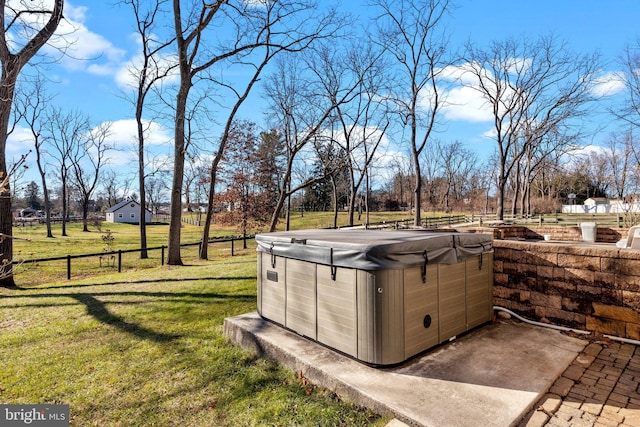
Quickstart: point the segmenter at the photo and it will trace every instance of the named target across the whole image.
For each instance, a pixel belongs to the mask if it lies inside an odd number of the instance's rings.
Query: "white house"
[[[586,199],[583,205],[563,205],[562,210],[563,213],[579,213],[577,214],[587,213],[591,214],[596,213],[617,213],[640,212],[640,201],[636,198],[632,199],[632,203],[627,203],[620,200],[594,197],[592,198]]]
[[[105,212],[107,222],[120,223],[140,223],[140,217],[141,205],[137,202],[133,200],[125,200],[109,208]],[[151,212],[145,209],[145,222],[151,222]]]

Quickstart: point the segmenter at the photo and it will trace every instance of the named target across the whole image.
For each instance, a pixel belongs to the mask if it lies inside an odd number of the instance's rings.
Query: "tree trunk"
[[[366,214],[365,221],[367,228],[370,222],[369,201],[369,180],[368,165],[365,169],[365,210]]]
[[[140,259],[148,259],[146,231],[146,201],[145,178],[144,147],[144,132],[142,120],[142,115],[143,101],[139,93],[136,108],[136,115],[138,138],[138,164],[139,186],[140,219],[139,220],[140,252]]]
[[[338,204],[337,185],[334,176],[330,176],[330,180],[332,187],[332,193],[333,215],[333,228],[335,229],[337,228],[338,216]]]
[[[497,190],[498,190],[497,198],[496,215],[497,220],[504,220],[504,210],[505,192],[507,180],[504,176],[499,178],[498,186]]]
[[[421,226],[421,200],[422,186],[421,171],[419,163],[418,154],[414,152],[413,155],[413,159],[415,163],[415,172],[413,193],[414,207],[415,211],[414,220],[414,226]]]
[[[217,171],[218,165],[222,157],[224,147],[221,145],[212,163],[210,177],[210,181],[208,199],[208,208],[205,216],[205,220],[202,237],[202,242],[200,249],[199,258],[203,260],[208,259],[208,245],[210,229],[213,217],[214,209],[215,187],[217,179]]]
[[[293,156],[290,156],[288,160],[284,177],[283,176],[282,186],[272,217],[269,229],[270,232],[275,232],[277,228],[278,219],[284,205],[285,200],[290,199],[291,194],[290,187],[291,176],[293,164]],[[289,202],[288,210],[292,209]]]
[[[180,89],[177,95],[176,106],[174,146],[174,173],[172,182],[170,215],[170,222],[168,242],[168,252],[167,265],[183,265],[181,258],[180,244],[181,240],[181,217],[182,211],[181,202],[184,173],[185,149],[185,138],[184,131],[186,106],[189,89],[191,83],[188,77],[183,76],[183,80],[181,80]]]
[[[66,172],[63,171],[62,188],[62,228],[61,235],[67,237],[66,228],[66,223],[68,219],[68,205],[69,205],[67,197]]]
[[[11,204],[12,196],[11,187],[6,162],[5,151],[8,125],[11,113],[11,105],[14,95],[15,85],[20,68],[14,61],[7,63],[3,61],[2,72],[2,80],[0,86],[0,98],[3,102],[0,105],[0,140],[2,144],[2,150],[0,150],[0,256],[1,265],[0,270],[0,286],[11,288],[16,286],[13,277],[13,254],[12,237],[13,217]],[[6,103],[4,100],[10,100]]]
[[[349,197],[348,218],[348,226],[353,226],[354,224],[355,205],[356,203],[356,194],[355,190],[351,184],[351,189]]]
[[[10,187],[8,181],[1,190],[0,195],[0,234],[0,256],[2,263],[0,270],[0,286],[8,288],[15,288],[15,283],[13,278],[12,249],[12,227],[13,219],[11,207]]]
[[[285,212],[286,218],[286,223],[285,230],[288,231],[290,230],[291,216],[291,197],[290,193],[287,197],[286,208],[286,214]]]
[[[283,188],[280,193],[277,203],[274,210],[269,228],[269,232],[276,232],[277,228],[278,219],[283,207],[285,199],[287,198],[286,190]]]
[[[47,22],[18,53],[11,54],[4,36],[0,48],[0,57],[2,72],[0,83],[0,227],[0,258],[2,262],[2,274],[0,274],[0,286],[7,287],[16,287],[13,275],[13,257],[12,234],[13,218],[11,204],[11,190],[6,161],[6,148],[8,124],[11,113],[16,81],[21,70],[54,33],[63,15],[64,0],[55,0],[53,9]],[[4,18],[5,1],[1,1],[0,6],[2,10],[2,17]]]
[[[88,225],[88,209],[89,201],[88,196],[83,198],[82,205],[82,214],[83,228],[83,232],[89,232]]]
[[[53,237],[51,225],[51,210],[49,193],[47,185],[45,169],[42,166],[41,156],[39,146],[36,142],[36,161],[40,175],[43,189],[44,203],[45,216],[45,220],[47,232],[47,238],[51,238]]]
[[[513,187],[514,192],[512,200],[511,214],[513,218],[516,218],[518,201],[520,193],[521,188],[521,170],[520,172],[521,167],[519,162],[515,165],[516,167],[514,175],[515,177],[515,181]],[[522,210],[520,216],[522,216]]]

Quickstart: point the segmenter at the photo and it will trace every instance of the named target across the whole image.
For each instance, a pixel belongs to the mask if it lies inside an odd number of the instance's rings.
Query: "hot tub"
[[[472,328],[492,320],[493,251],[491,235],[470,233],[438,233],[421,231],[341,230],[303,230],[256,235],[258,250],[258,312],[262,317],[368,364],[377,365],[392,365],[403,361]]]

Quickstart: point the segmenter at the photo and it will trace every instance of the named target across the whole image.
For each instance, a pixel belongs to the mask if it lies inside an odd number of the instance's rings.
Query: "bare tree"
[[[153,87],[168,76],[177,65],[175,62],[166,60],[165,50],[172,44],[175,39],[157,40],[158,21],[164,12],[163,7],[169,0],[162,0],[144,1],[138,0],[122,0],[123,3],[131,7],[135,18],[136,26],[136,33],[140,40],[141,52],[141,61],[133,67],[130,71],[136,82],[132,102],[135,107],[135,114],[137,133],[138,179],[139,200],[141,213],[139,225],[140,245],[140,259],[148,258],[146,231],[146,219],[144,213],[146,209],[145,180],[147,174],[145,156],[145,140],[150,122],[143,120],[143,115],[148,96]]]
[[[531,143],[526,145],[524,154],[519,168],[518,179],[519,186],[514,193],[514,214],[518,205],[522,216],[533,214],[531,207],[532,187],[533,182],[544,174],[554,174],[554,171],[558,166],[562,157],[574,151],[577,147],[577,142],[580,135],[579,133],[574,134],[558,133],[566,129],[562,126],[554,128],[551,132],[536,134],[536,140]]]
[[[602,153],[608,162],[611,173],[611,182],[614,192],[614,196],[622,200],[640,190],[640,178],[637,173],[640,168],[640,161],[638,155],[640,152],[640,145],[634,137],[633,128],[628,128],[625,132],[617,133],[612,133],[606,141],[605,145],[606,149]]]
[[[365,201],[367,201],[369,168],[376,156],[378,148],[383,139],[390,124],[387,106],[380,94],[385,79],[383,74],[384,66],[379,53],[371,47],[353,44],[342,52],[328,44],[310,59],[311,69],[315,74],[330,101],[334,101],[335,94],[340,88],[357,82],[357,88],[352,99],[343,105],[336,105],[332,120],[338,128],[336,134],[329,140],[330,144],[335,140],[345,154],[346,166],[349,172],[350,186],[349,192],[348,225],[354,225],[354,214],[361,186],[365,183]]]
[[[16,104],[20,104],[20,108],[23,112],[23,118],[29,129],[33,138],[37,167],[40,175],[43,192],[45,217],[45,222],[47,230],[47,237],[52,239],[53,235],[51,225],[51,204],[49,191],[47,181],[46,164],[45,159],[46,153],[43,146],[46,139],[42,137],[43,121],[43,116],[46,112],[46,108],[53,98],[45,93],[43,80],[39,74],[29,87],[29,90],[23,88],[20,95],[16,98]]]
[[[620,119],[636,127],[640,127],[640,75],[637,70],[640,69],[640,37],[634,43],[627,46],[618,61],[622,68],[621,77],[625,84],[626,90],[626,102],[622,104],[618,110],[611,111]]]
[[[489,199],[491,184],[494,180],[493,173],[493,165],[489,165],[488,162],[478,163],[467,179],[468,183],[468,194],[467,196],[470,200],[472,213],[486,214],[488,211]]]
[[[452,202],[457,203],[468,194],[465,193],[469,180],[474,174],[476,168],[477,160],[476,156],[459,141],[456,140],[450,143],[440,143],[436,145],[440,147],[440,156],[442,175],[444,186],[444,190],[442,196],[442,204],[446,212],[449,212],[452,207]]]
[[[401,118],[403,126],[409,128],[409,144],[414,170],[414,183],[413,187],[415,216],[413,221],[416,226],[421,224],[422,190],[423,181],[420,163],[420,156],[431,137],[437,122],[438,115],[443,103],[438,84],[439,76],[445,66],[445,55],[446,39],[441,28],[443,19],[450,7],[449,0],[430,0],[426,1],[408,0],[374,0],[373,5],[382,12],[378,20],[379,40],[389,53],[391,58],[399,65],[399,72],[394,76],[399,92],[393,95],[396,100],[398,113]]]
[[[73,185],[77,189],[81,205],[83,225],[83,231],[88,233],[88,213],[90,200],[96,189],[101,177],[105,163],[107,153],[113,147],[106,141],[110,133],[111,122],[106,122],[95,127],[84,134],[79,136],[78,144],[73,146],[70,159],[73,178]],[[139,216],[144,216],[144,211],[140,211],[143,213]]]
[[[493,115],[494,135],[497,144],[498,166],[497,185],[498,195],[496,215],[499,220],[503,218],[507,184],[513,172],[519,165],[529,146],[538,144],[550,133],[570,134],[572,128],[585,113],[590,101],[596,99],[592,91],[595,72],[601,64],[598,55],[577,55],[571,52],[565,44],[557,41],[553,36],[539,38],[536,42],[512,40],[495,42],[486,50],[477,48],[469,43],[463,68],[475,78],[475,82],[469,85],[481,94]],[[582,131],[578,128],[574,128],[574,136]]]
[[[326,186],[328,185],[330,189],[331,205],[333,211],[332,228],[337,228],[338,224],[338,213],[340,205],[345,205],[348,200],[349,189],[351,186],[349,181],[351,174],[344,160],[348,158],[342,146],[335,141],[335,138],[328,137],[321,143],[314,143],[315,156],[317,157],[315,169],[315,173],[322,177],[326,177],[326,181],[321,181],[310,187],[314,193],[314,198],[318,199],[322,197]],[[290,214],[288,209],[287,218],[286,229],[290,230]],[[331,134],[335,133],[332,129]]]
[[[411,185],[412,181],[411,177],[412,173],[412,166],[410,160],[405,156],[401,155],[397,155],[390,158],[389,168],[393,171],[393,177],[389,184],[389,191],[391,195],[391,199],[397,201],[397,206],[400,210],[404,210],[411,212],[412,208]]]
[[[0,243],[0,256],[6,273],[0,279],[0,286],[15,287],[12,268],[13,259],[12,230],[11,188],[7,179],[8,173],[6,158],[6,147],[9,124],[16,83],[21,70],[47,42],[55,32],[62,17],[64,0],[55,0],[52,10],[41,8],[42,4],[38,2],[30,8],[24,2],[7,4],[6,0],[0,0],[0,20],[3,25],[0,35],[0,62],[2,69],[0,81],[0,181],[4,184],[0,189]],[[49,16],[45,21],[36,18]],[[39,22],[44,24],[40,25],[33,22]]]
[[[626,98],[625,102],[621,104],[617,110],[611,112],[622,121],[629,124],[636,129],[640,127],[640,74],[637,72],[640,67],[640,37],[634,43],[627,46],[618,61],[622,68],[621,77],[625,84],[626,91],[625,92]],[[637,172],[640,171],[640,145],[632,139],[627,146],[631,149],[632,160],[627,166],[629,172],[635,172],[633,176],[637,176]],[[631,130],[628,134],[632,135]]]
[[[103,182],[102,189],[108,207],[113,206],[118,203],[122,200],[120,192],[122,188],[121,182],[119,180],[119,175],[112,169],[107,169],[104,173],[102,181]]]
[[[61,108],[53,107],[47,113],[46,121],[44,131],[45,144],[47,145],[47,151],[56,163],[57,176],[61,185],[62,217],[62,236],[67,236],[66,229],[66,224],[69,214],[69,201],[71,177],[74,160],[84,144],[83,142],[86,135],[90,130],[88,117],[77,111],[73,112],[64,112]]]
[[[149,177],[145,182],[146,189],[145,190],[145,194],[147,198],[147,204],[153,213],[157,215],[162,201],[165,200],[169,192],[169,187],[166,183],[170,181],[169,171],[161,171]]]
[[[205,29],[214,13],[223,18],[225,23],[232,25],[234,38],[221,45],[203,65],[193,68],[193,64],[185,64],[185,71],[192,70],[189,78],[216,65],[237,66],[251,70],[248,77],[243,83],[233,84],[219,78],[211,78],[212,82],[221,89],[226,89],[232,102],[227,114],[223,132],[211,165],[210,171],[208,205],[212,207],[215,194],[216,176],[218,165],[223,155],[233,123],[239,110],[251,92],[265,68],[275,57],[284,52],[300,52],[309,47],[315,40],[331,36],[338,26],[338,19],[335,10],[320,12],[314,2],[306,0],[285,0],[274,2],[262,2],[258,4],[242,1],[225,3],[217,2],[201,15],[200,28]],[[202,242],[207,242],[213,213],[213,209],[208,209],[203,230]],[[173,203],[177,201],[175,174],[172,195],[172,222],[175,210]],[[202,260],[207,258],[208,245],[202,244],[199,256]],[[174,263],[178,257],[179,248],[173,251]],[[183,42],[179,52],[190,47]],[[190,58],[196,57],[193,49]],[[177,232],[174,231],[173,237],[175,241]],[[196,35],[202,35],[200,30]]]
[[[306,149],[309,153],[312,145],[335,140],[335,135],[332,131],[332,121],[336,115],[338,107],[347,105],[357,97],[362,76],[352,75],[337,84],[329,84],[331,79],[324,76],[322,65],[310,60],[303,64],[295,58],[289,57],[278,62],[278,68],[270,77],[265,86],[270,105],[271,119],[282,134],[285,142],[287,158],[277,204],[271,219],[270,231],[275,231],[285,202],[298,191],[324,179],[341,166],[345,159],[335,159],[337,163],[333,165],[325,165],[325,175],[309,177],[304,164],[301,182],[293,184],[293,178],[296,162],[301,161],[300,156]],[[307,53],[312,57],[316,55],[316,51]],[[319,64],[320,68],[313,68]]]

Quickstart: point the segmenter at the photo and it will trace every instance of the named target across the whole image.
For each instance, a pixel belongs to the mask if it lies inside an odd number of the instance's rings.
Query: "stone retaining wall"
[[[558,240],[568,242],[582,242],[582,228],[578,226],[507,226],[492,228],[488,227],[475,229],[473,231],[493,234],[495,239],[536,239],[543,240],[544,235],[550,235],[551,240]],[[596,242],[613,243],[627,236],[628,228],[615,228],[598,226],[596,230]]]
[[[513,236],[523,232],[521,239],[535,235],[551,234],[553,240],[567,240],[567,231],[543,227],[519,229],[521,227],[508,227],[494,230],[494,246],[494,304],[514,311],[530,319],[633,339],[640,339],[640,250],[618,249],[612,244],[595,244],[539,241],[501,240],[505,235]],[[626,236],[626,230],[604,235],[599,227],[597,240],[616,241]],[[568,227],[554,227],[559,229]]]

